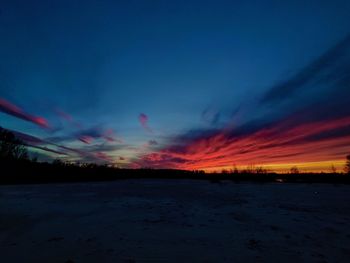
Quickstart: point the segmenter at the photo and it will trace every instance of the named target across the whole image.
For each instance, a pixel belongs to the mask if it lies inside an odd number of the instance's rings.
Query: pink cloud
[[[148,132],[152,132],[152,130],[148,125],[148,121],[149,119],[147,115],[143,113],[140,113],[138,117],[138,119],[142,127]]]
[[[49,124],[48,124],[47,120],[42,117],[34,116],[27,113],[17,106],[9,102],[4,99],[0,98],[0,111],[1,111],[7,114],[18,118],[26,121],[31,122],[41,127],[42,128],[50,128]]]
[[[62,119],[66,121],[77,128],[82,128],[82,126],[79,122],[75,121],[73,117],[71,115],[60,109],[57,108],[54,110],[57,115]]]
[[[63,119],[69,122],[72,122],[73,120],[72,116],[65,112],[59,109],[55,109],[55,112]]]

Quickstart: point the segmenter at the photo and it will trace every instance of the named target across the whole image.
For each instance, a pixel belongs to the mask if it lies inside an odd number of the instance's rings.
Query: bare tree
[[[233,166],[232,173],[237,174],[239,173],[239,171],[236,165],[234,164]]]
[[[28,159],[28,153],[26,148],[21,140],[17,139],[13,133],[7,130],[0,127],[0,158],[3,159]]]
[[[299,174],[299,168],[298,170],[297,166],[293,166],[292,168],[291,166],[290,173],[293,174]]]
[[[249,165],[248,165],[246,169],[246,173],[251,174],[255,173],[255,168],[256,170],[255,165],[251,164]]]
[[[221,174],[228,174],[230,172],[226,169],[222,169],[221,172]]]
[[[336,172],[337,174],[337,170],[336,167],[332,164],[330,168],[331,173],[335,174]]]
[[[255,173],[258,174],[267,174],[268,171],[261,166],[257,167],[256,166]]]

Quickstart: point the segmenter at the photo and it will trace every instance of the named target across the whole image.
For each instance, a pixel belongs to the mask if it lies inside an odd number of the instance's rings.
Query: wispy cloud
[[[63,148],[60,146],[41,139],[35,136],[30,135],[25,133],[19,132],[20,131],[8,130],[13,133],[16,137],[17,138],[23,142],[23,145],[33,148],[39,149],[44,151],[53,153],[61,155],[69,155],[65,152],[61,151],[47,147],[47,145],[50,145],[55,147],[59,147]]]
[[[208,107],[202,112],[201,116],[201,120],[213,126],[217,125],[220,120],[220,112],[212,107]]]
[[[25,112],[19,107],[9,102],[4,99],[0,98],[0,111],[15,117],[26,121],[31,122],[41,127],[42,128],[50,128],[50,127],[46,119],[42,117],[35,116]]]
[[[82,125],[73,118],[72,115],[69,114],[61,109],[60,109],[56,107],[54,110],[54,111],[57,115],[60,118],[67,122],[73,126],[77,128],[82,128]]]
[[[17,131],[9,130],[19,139],[25,144],[23,145],[33,148],[39,149],[43,151],[54,153],[59,155],[63,155],[75,157],[71,155],[76,155],[80,160],[85,161],[96,162],[101,161],[113,163],[115,161],[114,158],[106,153],[104,152],[111,152],[123,146],[116,146],[103,144],[97,145],[93,145],[81,148],[73,148],[51,142],[47,140],[44,140],[38,137]],[[55,149],[51,148],[54,147]]]
[[[89,128],[85,128],[83,127],[87,125],[84,125],[74,119],[73,116],[64,111],[63,110],[56,107],[55,112],[59,117],[67,122],[73,126],[77,131],[71,136],[65,136],[61,137],[61,141],[62,140],[68,140],[74,138],[78,139],[79,140],[84,143],[89,144],[93,143],[94,140],[102,138],[103,139],[109,142],[117,142],[122,143],[123,141],[119,138],[117,138],[113,130],[114,129],[108,128],[106,129],[99,126],[97,126]],[[58,140],[60,139],[58,136],[54,139]]]
[[[316,89],[319,93],[323,90],[333,87],[344,91],[349,88],[344,84],[348,84],[350,79],[349,73],[350,69],[349,58],[350,60],[350,34],[342,40],[338,42],[338,43],[293,76],[287,80],[281,82],[274,86],[262,97],[261,102],[264,103],[270,103],[277,104],[287,99],[291,99],[291,96],[297,95],[297,92],[304,92],[311,89]]]
[[[26,144],[26,146],[33,148],[39,149],[44,151],[49,152],[60,155],[68,155],[67,153],[60,151],[49,148],[44,146],[40,146],[36,145]]]
[[[114,162],[113,157],[109,156],[104,150],[112,151],[117,147],[114,142],[122,143],[122,140],[116,136],[113,130],[109,128],[104,128],[100,126],[96,126],[89,128],[83,128],[83,125],[76,121],[71,115],[60,109],[56,108],[54,111],[59,118],[71,124],[76,131],[75,132],[69,131],[70,134],[43,139],[22,132],[11,130],[15,135],[18,138],[27,146],[31,148],[39,149],[46,152],[54,153],[58,155],[64,155],[68,156],[67,159],[77,159],[95,162],[101,161],[110,162]],[[44,118],[31,115],[25,112],[20,108],[13,104],[5,100],[0,98],[0,111],[10,115],[36,124],[43,128],[51,128],[48,123]],[[64,142],[70,142],[75,140],[79,140],[85,144],[89,144],[95,148],[84,149],[83,147],[73,148],[63,145]],[[104,142],[110,143],[110,147],[106,146],[100,147],[98,146],[102,144],[92,144],[99,139],[103,139]]]
[[[103,152],[98,152],[94,153],[95,157],[101,160],[112,163],[114,162],[114,159],[110,156],[107,154]]]
[[[322,55],[291,78],[272,87],[268,91],[249,113],[258,116],[236,126],[228,125],[220,129],[214,129],[194,130],[175,137],[169,145],[155,152],[143,155],[131,165],[135,167],[149,167],[162,168],[169,167],[183,169],[212,169],[237,165],[286,163],[297,162],[314,162],[334,160],[341,160],[350,150],[350,97],[349,91],[350,75],[350,37],[347,37]],[[218,117],[214,114],[204,110],[202,117],[214,122]],[[286,106],[281,106],[284,102],[288,102]]]
[[[90,128],[84,129],[77,129],[77,131],[68,133],[68,134],[60,136],[55,136],[47,138],[49,140],[58,143],[70,142],[71,141],[78,140],[86,144],[91,144],[95,142],[100,139],[102,139],[107,142],[112,143],[123,143],[122,139],[117,137],[112,129],[103,129],[105,128],[95,126]]]
[[[78,138],[81,142],[88,144],[92,143],[94,139],[94,138],[88,135],[79,135]]]
[[[249,134],[235,136],[222,132],[206,138],[198,138],[187,144],[182,146],[170,147],[157,152],[143,156],[137,163],[142,167],[153,167],[162,168],[169,167],[181,169],[207,169],[231,166],[234,164],[243,165],[247,165],[253,162],[257,164],[286,163],[292,162],[319,161],[335,160],[343,158],[345,153],[350,150],[350,135],[341,133],[329,134],[330,131],[346,129],[350,130],[350,117],[335,120],[301,124],[290,128],[291,123],[289,119],[283,121]]]
[[[75,135],[79,140],[87,144],[89,144],[93,142],[93,141],[97,139],[101,139],[101,138],[108,142],[117,142],[121,143],[122,141],[121,139],[117,138],[116,137],[113,130],[111,129],[103,129],[99,127],[91,127],[93,128],[79,130]]]
[[[138,117],[139,122],[145,131],[150,132],[148,133],[152,133],[153,132],[151,128],[150,128],[148,124],[149,118],[146,114],[142,113],[140,113]]]
[[[148,143],[148,145],[153,146],[158,145],[158,142],[155,140],[149,140]]]

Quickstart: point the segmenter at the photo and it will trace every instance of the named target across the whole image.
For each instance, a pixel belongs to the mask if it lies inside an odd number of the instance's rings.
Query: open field
[[[0,186],[0,251],[2,263],[17,262],[211,262],[350,262],[350,185],[269,183],[237,183],[225,181],[216,184],[205,181],[179,180],[136,179],[110,182],[30,185],[10,185]]]

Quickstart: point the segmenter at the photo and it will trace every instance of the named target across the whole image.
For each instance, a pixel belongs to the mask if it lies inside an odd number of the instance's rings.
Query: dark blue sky
[[[293,102],[293,107],[280,105],[258,106],[259,102],[271,88],[293,77],[343,39],[350,33],[350,1],[129,1],[31,1],[3,0],[0,4],[0,98],[19,107],[26,113],[45,118],[50,125],[50,129],[46,129],[5,112],[0,113],[0,126],[71,147],[108,154],[114,158],[132,160],[147,152],[169,146],[174,139],[195,130],[208,131],[243,125],[258,118],[269,121],[291,114],[299,109],[295,105],[307,106],[311,98],[322,96],[313,90]],[[114,137],[123,142],[103,140],[106,133],[113,134]],[[94,139],[86,146],[80,136],[89,136]]]

